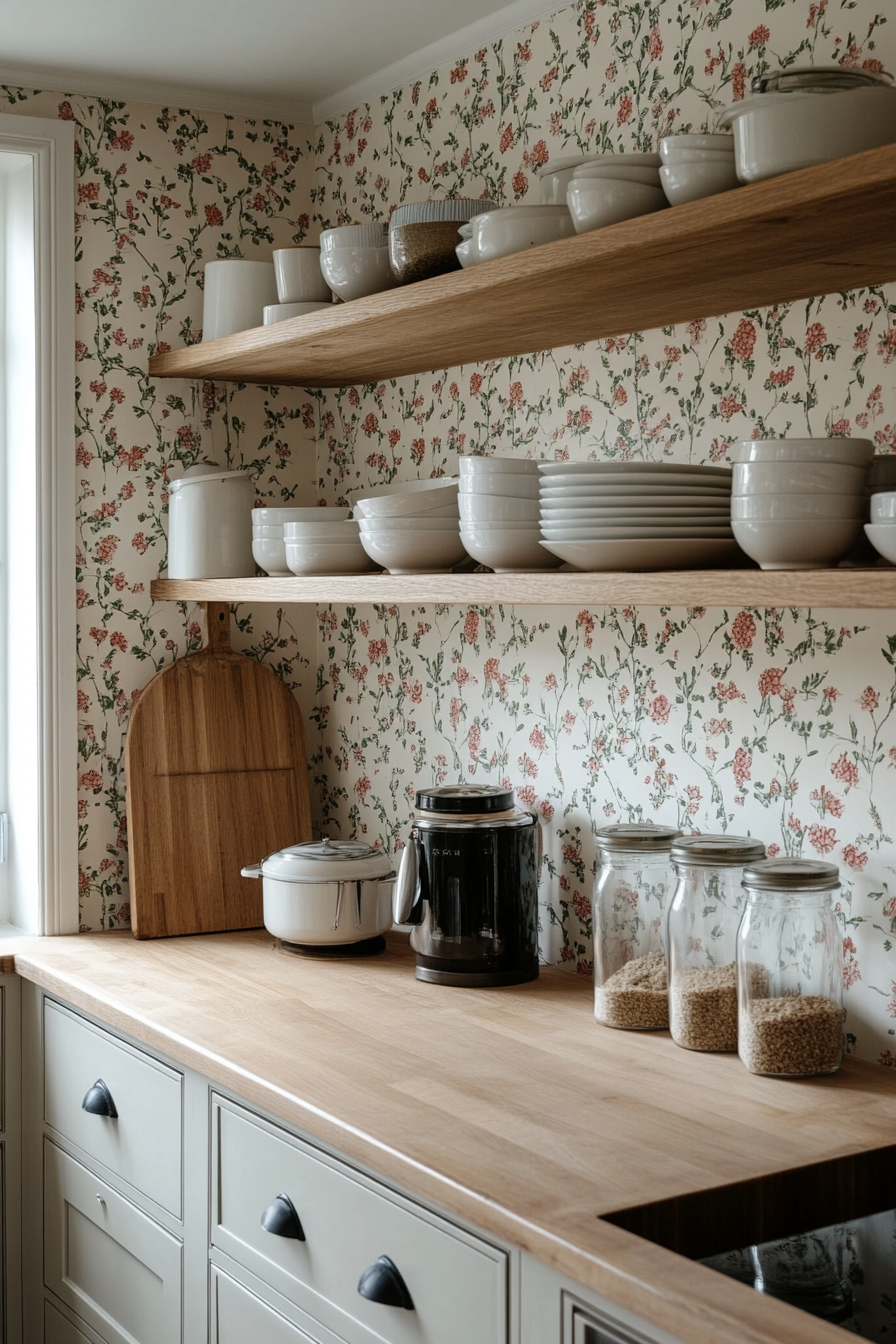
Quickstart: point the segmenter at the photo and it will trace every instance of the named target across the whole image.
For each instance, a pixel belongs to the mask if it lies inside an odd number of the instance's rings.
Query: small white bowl
[[[322,253],[349,248],[388,248],[388,224],[384,222],[374,222],[360,225],[351,225],[341,226],[324,231],[319,239]]]
[[[263,313],[263,325],[270,325],[286,320],[331,308],[331,301],[321,302],[314,302],[292,302],[265,306]]]
[[[575,171],[569,180],[577,182],[609,179],[634,182],[652,186],[659,186],[659,169],[653,166],[633,165],[608,161],[599,161],[586,164]]]
[[[253,526],[252,533],[253,538],[265,539],[272,540],[278,538],[282,540],[284,536],[284,524],[264,525]]]
[[[460,520],[457,512],[453,516],[443,517],[435,516],[431,513],[402,517],[389,516],[385,517],[360,518],[357,523],[361,534],[374,533],[431,530],[435,532],[458,532]]]
[[[732,519],[732,531],[741,549],[764,569],[809,569],[833,566],[849,552],[861,530],[860,519],[799,520]]]
[[[465,269],[476,265],[479,259],[476,242],[472,239],[462,241],[455,249],[455,252],[461,265],[461,267]]]
[[[896,527],[890,523],[879,523],[875,524],[865,524],[864,531],[866,536],[874,548],[881,556],[892,564],[896,564]]]
[[[679,133],[669,135],[660,139],[659,152],[663,163],[683,153],[691,153],[704,151],[725,153],[734,156],[734,136],[730,133],[717,134],[707,133]]]
[[[776,520],[799,519],[861,519],[865,514],[866,500],[863,494],[843,495],[836,493],[793,494],[789,493],[773,494],[736,495],[731,498],[730,515],[732,519],[769,519]]]
[[[484,495],[463,493],[459,497],[459,514],[462,521],[470,522],[521,521],[532,521],[537,523],[539,516],[539,505],[537,499],[520,499],[499,495]]]
[[[398,283],[391,270],[388,247],[339,247],[328,252],[322,251],[320,263],[322,272],[328,286],[344,301],[351,301],[393,288]]]
[[[885,524],[889,522],[896,522],[896,491],[877,492],[871,497],[870,506],[871,520],[872,524]]]
[[[369,557],[393,574],[446,572],[465,558],[466,552],[458,530],[439,532],[427,528],[417,530],[364,533],[360,539]]]
[[[820,438],[739,441],[730,448],[731,463],[766,462],[827,462],[844,465],[865,466],[871,461],[875,448],[871,441],[857,438],[828,437]]]
[[[575,171],[584,164],[593,160],[595,156],[585,156],[581,155],[564,157],[546,165],[538,174],[542,204],[564,205],[566,200],[566,189]]]
[[[281,531],[279,538],[262,538],[253,536],[252,545],[252,555],[258,567],[272,577],[285,577],[290,576],[292,572],[289,568],[286,559],[285,542]]]
[[[358,536],[359,524],[354,520],[328,522],[306,521],[288,522],[284,524],[283,530],[285,541],[318,541],[349,542]]]
[[[253,527],[257,526],[282,525],[288,522],[309,521],[333,522],[347,520],[349,512],[348,506],[285,507],[267,506],[251,509],[251,516]]]
[[[591,231],[666,208],[668,203],[661,187],[614,179],[573,180],[567,189],[567,204],[577,233]]]
[[[502,456],[476,456],[471,455],[459,457],[458,462],[461,484],[465,483],[472,477],[477,478],[483,475],[496,475],[527,476],[538,480],[538,464],[535,460]]]
[[[735,464],[732,469],[732,491],[733,495],[776,493],[816,493],[863,494],[867,472],[865,467],[823,462],[783,462],[756,462]]]
[[[542,547],[539,529],[499,533],[475,529],[463,535],[467,553],[479,563],[499,572],[555,569],[563,562]]]
[[[594,156],[588,160],[588,166],[600,164],[622,166],[633,166],[658,169],[662,163],[659,153],[647,152],[623,151],[618,153],[610,153]]]
[[[661,185],[668,202],[673,206],[687,203],[734,189],[740,186],[737,176],[733,156],[720,156],[720,163],[709,163],[670,162],[658,171]]]
[[[367,572],[371,567],[371,560],[358,539],[350,543],[291,540],[287,538],[285,542],[286,559],[290,572],[297,575],[328,574],[334,575]]]
[[[461,481],[459,496],[475,497],[488,496],[499,496],[535,500],[539,499],[539,483],[538,479],[523,475],[479,473]]]
[[[456,506],[459,484],[457,478],[442,477],[429,479],[394,483],[388,486],[360,489],[357,494],[353,493],[353,509],[356,517],[375,517],[402,516],[427,513],[439,508]]]
[[[512,519],[496,520],[490,519],[485,521],[467,520],[460,520],[460,526],[462,533],[483,537],[505,533],[531,531],[540,532],[540,520],[526,519]]]
[[[320,264],[321,249],[319,245],[302,244],[297,246],[273,250],[273,259],[280,305],[301,304],[315,302],[329,302],[330,293],[321,273]]]
[[[513,206],[480,215],[475,219],[474,237],[477,245],[478,262],[484,262],[573,236],[575,231],[568,210],[564,205]]]

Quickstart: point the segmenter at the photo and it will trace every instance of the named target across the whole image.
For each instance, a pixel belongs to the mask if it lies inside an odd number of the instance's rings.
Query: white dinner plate
[[[718,565],[744,556],[735,540],[715,539],[673,539],[612,540],[552,542],[541,542],[544,548],[576,568],[587,572],[624,570],[635,571],[681,569],[706,565]]]
[[[542,462],[538,464],[538,471],[547,477],[573,477],[580,474],[585,475],[613,476],[629,474],[636,476],[648,476],[657,472],[665,476],[678,475],[684,477],[708,476],[712,480],[731,476],[730,468],[714,467],[709,465],[668,462],[633,461],[600,461],[583,462],[566,461],[562,462]]]
[[[543,480],[537,496],[543,502],[557,502],[575,500],[591,502],[603,499],[632,498],[654,500],[658,498],[662,500],[701,497],[710,502],[719,502],[729,500],[733,492],[727,487],[692,485],[682,486],[665,483],[661,486],[630,483],[626,485],[595,484],[574,486],[566,485],[555,485]]]
[[[711,486],[731,492],[732,475],[730,471],[713,474],[706,473],[686,475],[674,471],[664,472],[661,467],[654,465],[653,470],[635,473],[630,470],[611,474],[578,472],[561,477],[549,476],[542,478],[540,489],[577,489],[581,487],[595,487],[604,484],[621,484],[639,487],[646,485],[664,488],[669,485],[687,486],[692,485]]]
[[[632,522],[643,520],[681,525],[713,523],[730,520],[731,512],[729,507],[713,506],[705,508],[651,507],[628,506],[624,508],[597,507],[591,508],[542,509],[541,514],[542,524],[550,525],[565,524]]]
[[[727,525],[705,526],[676,526],[633,523],[629,526],[597,525],[542,527],[542,535],[545,540],[596,540],[677,537],[721,538],[733,536],[730,521]]]
[[[555,512],[563,510],[604,508],[619,509],[640,509],[651,508],[702,510],[706,509],[729,510],[731,495],[726,491],[689,492],[634,493],[599,490],[595,491],[541,492],[540,505],[542,512]]]

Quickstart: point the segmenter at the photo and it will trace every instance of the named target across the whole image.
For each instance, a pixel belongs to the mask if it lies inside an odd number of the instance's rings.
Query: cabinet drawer
[[[44,1000],[44,1118],[47,1126],[177,1218],[182,1217],[182,1075],[110,1035],[49,1000]],[[106,1083],[118,1113],[115,1119],[81,1109],[86,1094],[99,1078]]]
[[[348,1169],[229,1102],[216,1098],[213,1107],[213,1154],[212,1243],[291,1300],[329,1324],[328,1302],[345,1314],[332,1327],[352,1341],[384,1337],[392,1344],[498,1344],[507,1338],[507,1255]],[[366,1299],[357,1291],[360,1276],[384,1254],[395,1263],[413,1300],[413,1310]],[[289,1196],[301,1221],[305,1241],[264,1231],[261,1215],[281,1192]]]
[[[179,1344],[182,1339],[182,1243],[46,1138],[44,1144],[44,1285],[110,1344]]]
[[[44,1303],[44,1333],[43,1338],[44,1344],[96,1344],[99,1337],[92,1332],[88,1333],[74,1325],[58,1311],[50,1301],[45,1298]]]
[[[253,1293],[216,1267],[212,1265],[210,1289],[210,1328],[209,1337],[211,1344],[322,1344],[321,1334],[311,1335],[292,1323]],[[329,1344],[340,1344],[328,1331],[323,1331]]]

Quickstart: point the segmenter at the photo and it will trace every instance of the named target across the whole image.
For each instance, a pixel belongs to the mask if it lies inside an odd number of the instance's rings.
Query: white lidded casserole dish
[[[285,848],[242,870],[242,876],[263,879],[263,913],[265,928],[274,936],[290,943],[314,946],[354,944],[380,935],[392,928],[392,901],[395,873],[388,855],[362,842],[324,839]]]

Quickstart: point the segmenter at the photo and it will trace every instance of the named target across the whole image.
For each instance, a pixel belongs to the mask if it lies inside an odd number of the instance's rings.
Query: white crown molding
[[[366,103],[370,103],[402,86],[427,77],[437,68],[506,36],[547,15],[556,13],[568,5],[562,0],[514,0],[514,2],[463,28],[407,56],[372,75],[334,94],[315,102],[312,109],[314,124],[319,125]]]
[[[283,97],[248,94],[128,77],[111,78],[106,74],[61,69],[42,71],[29,68],[0,66],[0,84],[50,92],[176,107],[192,111],[218,112],[311,126],[314,109],[308,101]]]

